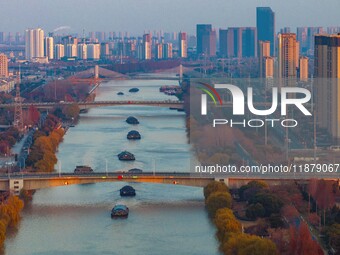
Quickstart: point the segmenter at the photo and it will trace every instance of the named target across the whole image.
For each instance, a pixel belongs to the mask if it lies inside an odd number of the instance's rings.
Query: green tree
[[[283,202],[274,194],[263,192],[261,192],[259,193],[249,201],[250,204],[254,204],[259,203],[265,208],[265,216],[269,216],[273,213],[279,213],[283,205]]]
[[[246,212],[246,216],[250,219],[254,220],[258,218],[259,217],[264,217],[266,212],[264,207],[259,203],[255,203],[257,204],[251,204],[247,207]]]
[[[259,192],[263,190],[268,188],[268,184],[264,181],[260,180],[255,180],[257,181],[252,181],[247,184],[240,187],[239,191],[239,195],[241,200],[246,200],[248,201]]]

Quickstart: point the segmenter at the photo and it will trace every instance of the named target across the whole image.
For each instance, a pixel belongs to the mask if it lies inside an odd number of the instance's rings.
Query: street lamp
[[[108,176],[108,163],[107,159],[105,159],[106,163],[106,176]]]
[[[59,177],[61,177],[61,160],[59,160]]]
[[[153,176],[155,176],[156,165],[156,161],[155,158],[152,159],[153,163]]]

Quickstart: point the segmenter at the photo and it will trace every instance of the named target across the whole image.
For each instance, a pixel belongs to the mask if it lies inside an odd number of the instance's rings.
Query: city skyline
[[[212,2],[203,2],[193,5],[193,1],[185,0],[162,1],[161,5],[157,0],[149,0],[138,2],[132,0],[124,1],[118,0],[112,1],[102,0],[94,2],[83,0],[81,6],[78,1],[69,1],[61,0],[57,2],[34,0],[29,1],[15,0],[2,0],[6,11],[2,13],[2,21],[0,25],[0,31],[11,32],[17,31],[22,32],[28,28],[41,27],[47,32],[51,32],[58,27],[65,26],[71,27],[65,33],[81,33],[84,28],[86,32],[95,31],[128,31],[134,34],[140,34],[144,31],[152,30],[175,31],[183,31],[194,34],[196,24],[212,24],[214,28],[223,28],[237,26],[247,27],[256,25],[256,7],[263,6],[271,7],[276,15],[276,32],[283,27],[290,27],[294,30],[300,26],[335,26],[340,23],[340,18],[337,14],[337,10],[340,6],[340,2],[333,0],[328,1],[327,5],[315,0],[307,2],[300,0],[295,1],[291,0],[283,3],[276,1],[258,0],[254,1],[248,0],[241,2],[216,0]],[[304,11],[309,15],[300,15]],[[78,12],[73,12],[76,7]]]

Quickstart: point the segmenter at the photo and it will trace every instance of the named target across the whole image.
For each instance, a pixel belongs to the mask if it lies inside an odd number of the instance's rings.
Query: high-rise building
[[[5,39],[4,33],[5,32],[0,32],[0,44],[4,43],[4,37]]]
[[[340,138],[340,78],[340,35],[316,35],[315,37],[314,74],[316,78],[316,106],[318,126],[327,130],[332,137],[339,142]]]
[[[219,29],[219,56],[223,58],[226,58],[228,55],[228,30],[226,29]]]
[[[55,53],[54,58],[58,60],[62,59],[65,55],[65,48],[63,44],[56,44],[55,47]]]
[[[301,81],[308,81],[308,57],[302,56],[301,58],[300,56],[299,65],[299,77]]]
[[[298,27],[297,30],[297,39],[300,43],[300,52],[305,55],[311,55],[311,57],[314,53],[314,36],[317,34],[322,34],[324,33],[324,29],[321,27]]]
[[[298,41],[296,41],[296,68],[299,68],[300,54],[300,42]]]
[[[25,32],[25,59],[30,60],[34,58],[43,58],[44,56],[44,31],[40,28],[36,28],[38,29],[27,29]]]
[[[66,57],[73,58],[73,57],[77,57],[77,45],[75,44],[67,44],[66,47]]]
[[[313,55],[314,53],[314,49],[315,41],[314,39],[316,34],[323,34],[325,33],[323,28],[321,27],[308,27],[307,32],[307,55]]]
[[[254,27],[245,27],[240,29],[242,29],[242,57],[256,57],[257,55],[257,39],[256,28]]]
[[[198,24],[196,29],[197,35],[197,54],[200,55],[205,54],[208,56],[215,56],[216,54],[216,31],[212,29],[212,28],[211,24]]]
[[[287,33],[291,33],[291,31],[290,27],[283,27],[285,28],[281,28],[280,31],[281,34]]]
[[[4,77],[7,78],[8,76],[8,60],[6,55],[4,54],[0,54],[0,77]]]
[[[289,34],[279,34],[278,39],[278,76],[279,78],[283,78],[284,84],[282,85],[288,86],[292,86],[294,81],[295,79],[296,81],[296,65],[297,57],[296,52],[297,54],[296,46],[297,48],[296,41],[296,34],[292,33],[287,33]]]
[[[228,28],[227,39],[227,57],[232,58],[242,58],[242,29],[240,28],[234,27],[230,27],[232,28]]]
[[[100,44],[88,44],[87,47],[87,58],[93,60],[99,60],[100,58]]]
[[[77,55],[79,59],[86,60],[87,58],[87,45],[83,43],[84,44],[78,44],[77,49]]]
[[[15,37],[15,42],[16,44],[20,44],[21,42],[21,36],[19,32],[16,32]]]
[[[226,30],[220,30],[220,52],[227,57],[232,58],[255,57],[257,56],[257,50],[256,27],[231,27]]]
[[[110,53],[109,48],[109,44],[107,43],[101,43],[100,46],[100,57],[101,59],[105,59],[109,57]]]
[[[259,74],[260,78],[265,78],[267,70],[266,69],[267,64],[269,65],[267,62],[267,57],[270,57],[270,41],[259,41],[258,51],[259,65]]]
[[[96,31],[95,36],[98,40],[99,43],[104,42],[106,39],[106,33],[104,32],[97,32]]]
[[[143,46],[142,55],[142,59],[146,60],[150,60],[152,56],[152,41],[151,34],[144,34],[143,37]]]
[[[158,43],[157,45],[156,43],[155,50],[155,58],[159,60],[159,59],[163,59],[163,45],[162,43]]]
[[[301,54],[306,54],[308,45],[307,44],[307,33],[308,35],[307,27],[297,27],[297,39],[299,42],[300,50]]]
[[[327,29],[327,33],[330,34],[335,34],[340,33],[340,27],[328,27]]]
[[[172,43],[164,43],[163,46],[163,57],[164,59],[168,59],[173,57],[172,50]]]
[[[179,39],[179,43],[178,47],[179,51],[179,57],[182,58],[187,58],[187,47],[188,43],[187,38],[187,33],[183,32],[180,32],[178,37]]]
[[[45,37],[44,52],[44,56],[46,56],[49,60],[54,58],[54,41],[53,37]]]
[[[264,57],[263,63],[264,61],[264,69],[263,67],[264,71],[263,78],[267,78],[266,79],[270,78],[274,78],[274,58],[272,57],[266,56],[268,57]]]
[[[257,13],[256,25],[257,31],[257,40],[264,41],[270,41],[271,50],[270,51],[271,56],[274,56],[275,50],[275,14],[270,7],[257,7],[256,11]]]

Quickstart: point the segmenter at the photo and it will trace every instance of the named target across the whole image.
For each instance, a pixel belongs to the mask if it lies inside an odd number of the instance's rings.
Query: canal
[[[219,254],[215,237],[215,228],[209,220],[204,209],[204,200],[201,188],[170,185],[136,183],[132,184],[138,195],[133,198],[121,198],[118,191],[125,183],[99,183],[101,184],[77,185],[53,188],[37,191],[30,206],[25,209],[18,231],[7,238],[5,245],[5,255],[58,255],[62,254],[83,255],[87,254],[152,255],[182,254],[191,255],[210,255]],[[114,106],[110,107],[91,109],[88,113],[82,114],[78,124],[67,132],[57,154],[59,162],[56,169],[60,167],[62,172],[73,172],[76,165],[88,165],[97,171],[122,171],[133,168],[139,168],[145,171],[188,171],[191,154],[185,131],[185,116],[183,112],[161,108],[142,106]],[[159,92],[160,85],[174,85],[175,81],[153,80],[124,80],[104,82],[97,91],[96,100],[160,100],[177,99],[174,97],[165,95]],[[130,209],[130,216],[124,220],[110,218],[110,211],[115,203],[125,203]],[[125,149],[135,154],[136,160],[131,163],[118,161],[117,154]],[[138,141],[128,141],[125,135],[132,129],[139,131],[143,138]],[[129,116],[135,116],[141,123],[136,126],[128,125],[124,120]],[[133,87],[137,87],[141,90],[137,93],[129,93],[128,90]],[[116,95],[120,91],[124,92],[123,96]]]

